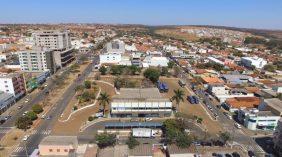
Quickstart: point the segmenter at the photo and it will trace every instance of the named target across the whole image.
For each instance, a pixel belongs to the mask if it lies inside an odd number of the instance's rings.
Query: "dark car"
[[[232,155],[232,157],[240,157],[239,153],[235,152],[233,152]]]
[[[217,153],[212,153],[212,156],[217,156]]]
[[[253,151],[248,151],[248,156],[251,157],[255,157],[255,155]]]
[[[226,152],[225,157],[232,157],[232,155],[227,153]]]

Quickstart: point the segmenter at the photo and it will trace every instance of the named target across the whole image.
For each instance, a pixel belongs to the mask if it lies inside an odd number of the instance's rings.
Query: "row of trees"
[[[102,75],[106,75],[108,73],[106,72],[110,72],[113,75],[123,75],[121,74],[130,75],[139,75],[141,72],[141,68],[137,66],[133,65],[129,66],[119,65],[115,65],[111,66],[108,70],[105,66],[100,67],[100,69],[99,70]]]
[[[209,63],[197,64],[196,67],[202,69],[212,68],[216,70],[216,71],[220,71],[224,69],[224,66],[220,64],[208,62]]]
[[[44,111],[43,110],[42,106],[38,104],[36,104],[32,106],[32,110],[27,112],[24,116],[18,118],[15,123],[16,127],[20,129],[26,130],[30,128],[30,127],[33,123],[32,121],[36,120],[38,118],[37,114],[39,114]]]

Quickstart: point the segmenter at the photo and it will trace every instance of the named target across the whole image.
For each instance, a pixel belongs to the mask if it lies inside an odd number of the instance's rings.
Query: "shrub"
[[[132,135],[130,136],[129,137],[127,141],[126,140],[126,144],[127,144],[129,149],[133,149],[134,148],[138,145],[140,144]]]
[[[43,113],[43,109],[41,105],[37,104],[36,104],[32,106],[32,111],[36,113],[37,114],[41,113],[42,111]]]
[[[28,111],[30,112],[27,112],[26,116],[32,120],[33,121],[37,119],[38,118],[36,113],[32,111]]]
[[[89,116],[88,119],[88,121],[93,121],[94,119],[94,117],[93,116]]]
[[[97,142],[97,144],[100,148],[104,148],[108,146],[114,146],[116,142],[116,135],[112,134],[103,133],[95,136],[97,137],[95,138]]]
[[[75,105],[73,108],[74,111],[78,109],[77,105],[76,107]]]

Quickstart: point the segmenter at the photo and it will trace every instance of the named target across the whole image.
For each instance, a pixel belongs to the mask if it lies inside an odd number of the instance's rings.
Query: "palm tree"
[[[174,95],[171,99],[172,101],[175,100],[177,105],[177,111],[179,109],[179,105],[181,100],[183,103],[184,99],[183,97],[184,95],[184,91],[180,89],[176,89],[178,90],[174,90]]]
[[[104,93],[100,93],[100,95],[97,100],[99,101],[99,105],[102,105],[103,107],[103,114],[105,114],[105,109],[106,105],[110,103],[110,97],[105,91]]]

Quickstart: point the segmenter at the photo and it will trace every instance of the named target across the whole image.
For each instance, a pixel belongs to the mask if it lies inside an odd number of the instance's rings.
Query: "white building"
[[[102,51],[102,53],[116,53],[123,54],[125,51],[125,43],[122,41],[117,39],[115,40],[114,40],[106,44]]]
[[[16,99],[20,98],[21,97],[26,93],[24,77],[23,78],[23,74],[13,73],[9,74],[0,74],[0,91],[4,91],[3,92],[12,94],[15,98]]]
[[[170,99],[162,98],[162,97],[157,88],[146,88],[142,89],[136,88],[121,88],[120,90],[120,94],[113,96],[111,104],[111,115],[114,117],[157,117],[170,116],[172,111],[172,102],[168,100]]]
[[[213,57],[207,57],[208,60],[217,64],[224,65],[224,62],[221,61]]]
[[[257,109],[239,109],[238,112],[238,120],[242,122],[246,128],[250,129],[251,130],[275,130],[275,129],[277,126],[278,122],[281,117],[273,114],[271,111],[260,111]]]
[[[229,94],[229,90],[227,90],[225,86],[222,84],[209,84],[208,87],[208,92],[214,95],[227,95]]]
[[[258,69],[262,69],[267,63],[267,61],[262,58],[256,57],[242,57],[241,59],[241,63],[246,67],[252,68],[251,67],[253,66]]]
[[[14,95],[9,93],[6,93],[2,91],[0,91],[0,114],[7,110],[15,101]]]
[[[146,65],[155,67],[159,66],[164,67],[168,66],[169,60],[165,57],[160,57],[146,56],[144,60],[143,59],[143,67],[147,67],[145,66],[144,65]]]
[[[118,64],[120,61],[121,63],[122,57],[120,53],[103,53],[105,54],[101,54],[99,55],[100,65],[103,64]]]
[[[7,58],[6,54],[0,52],[0,63],[7,60]]]
[[[133,52],[137,51],[137,49],[135,45],[136,44],[128,45],[126,43],[125,48],[125,50],[128,51]]]
[[[73,51],[73,49],[71,45],[71,39],[70,41],[69,31],[49,30],[40,30],[42,31],[38,31],[33,34],[35,39],[35,46],[38,47],[42,47],[46,49],[53,50],[57,53],[61,54],[60,55],[61,65],[60,64],[61,67],[65,66],[69,63],[74,60]]]
[[[175,51],[179,49],[175,46],[168,45],[164,45],[163,48],[163,50],[170,52],[171,51]]]

